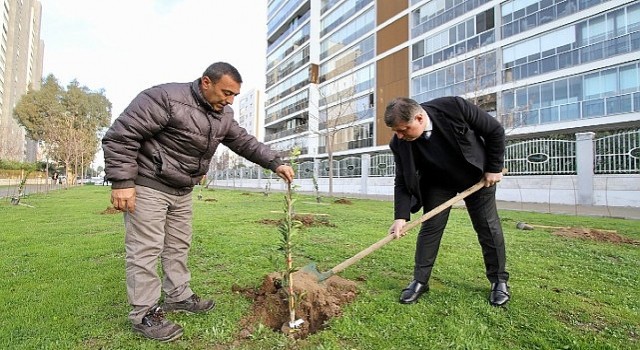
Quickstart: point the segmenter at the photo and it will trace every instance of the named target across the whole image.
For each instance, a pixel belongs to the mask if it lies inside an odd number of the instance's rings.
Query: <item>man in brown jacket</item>
[[[206,312],[214,308],[214,301],[202,299],[190,289],[190,272],[187,266],[188,254],[192,239],[192,189],[206,173],[217,146],[222,143],[239,155],[274,172],[288,182],[293,182],[294,172],[290,166],[284,164],[276,154],[237,124],[231,105],[240,91],[242,79],[236,68],[226,62],[218,62],[209,66],[200,78],[190,83],[171,83],[155,86],[141,92],[115,121],[102,139],[105,161],[106,179],[112,183],[111,201],[116,209],[124,211],[125,230],[127,295],[132,310],[129,315],[133,330],[149,338],[162,341],[170,341],[182,336],[182,327],[165,318],[164,311],[179,311],[193,313]],[[162,282],[156,271],[159,257],[163,272]],[[164,294],[164,304],[159,304],[162,290]]]

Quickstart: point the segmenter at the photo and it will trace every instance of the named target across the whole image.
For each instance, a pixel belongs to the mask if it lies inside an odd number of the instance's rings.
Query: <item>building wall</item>
[[[377,61],[376,70],[376,117],[375,121],[377,126],[376,131],[376,146],[387,146],[392,135],[390,128],[386,127],[383,119],[385,107],[390,101],[396,97],[409,95],[408,82],[409,78],[408,55],[408,49],[406,48],[393,53]]]
[[[308,124],[293,124],[278,131],[279,135],[268,142],[282,150],[301,142],[310,147],[300,158],[328,159],[323,119],[342,106],[355,109],[340,127],[339,136],[331,147],[336,158],[386,152],[392,134],[382,120],[386,104],[396,96],[409,96],[421,102],[444,95],[457,95],[473,100],[503,123],[510,139],[528,139],[553,135],[570,135],[578,132],[628,129],[640,127],[640,3],[636,0],[463,0],[459,1],[437,0],[347,0],[327,1],[315,0],[269,1],[270,18],[280,18],[281,22],[270,31],[269,43],[284,42],[295,37],[306,38],[288,48],[288,55],[269,57],[267,74],[288,67],[289,59],[309,47],[309,63],[280,78],[276,84],[291,87],[287,97],[309,90],[308,104],[282,118],[308,118]],[[295,79],[299,72],[317,66],[319,73],[305,83]],[[360,142],[364,131],[369,123],[372,127],[372,142]],[[336,179],[333,184],[338,189],[350,180]],[[373,98],[369,109],[363,107],[367,94]],[[300,34],[307,24],[313,29],[306,37]],[[266,100],[271,100],[275,92],[268,89]],[[278,50],[275,44],[270,53]]]
[[[385,22],[391,18],[404,11],[408,8],[409,4],[409,0],[397,0],[393,1],[381,0],[376,0],[377,16],[377,23],[381,24]]]
[[[37,145],[27,140],[24,130],[13,117],[13,109],[18,101],[30,88],[39,89],[41,82],[43,53],[44,45],[40,39],[41,5],[38,0],[5,0],[4,5],[1,9],[3,26],[0,42],[4,49],[4,56],[0,61],[0,67],[3,71],[1,84],[0,131],[0,158],[21,161],[35,161],[37,154]]]
[[[527,138],[563,133],[576,133],[597,124],[601,130],[634,127],[640,124],[640,50],[638,0],[567,0],[554,2],[529,0],[464,0],[455,2],[444,0],[344,0],[340,1],[300,0],[296,1],[270,1],[269,19],[280,19],[279,23],[271,22],[270,42],[295,37],[307,23],[312,29],[306,40],[296,44],[289,54],[271,58],[269,64],[286,67],[288,59],[307,47],[311,53],[309,64],[299,69],[319,68],[319,81],[313,73],[307,84],[291,88],[289,96],[306,89],[321,91],[318,101],[310,93],[307,123],[286,126],[277,130],[279,136],[268,142],[279,147],[291,147],[289,131],[298,128],[295,138],[300,141],[318,138],[317,121],[333,101],[323,106],[322,97],[342,88],[350,79],[356,87],[352,94],[355,104],[364,83],[354,74],[370,65],[375,65],[374,103],[370,111],[358,110],[354,114],[365,121],[367,112],[373,126],[373,143],[356,142],[363,133],[344,131],[339,140],[353,138],[353,145],[333,147],[345,155],[379,151],[386,146],[390,134],[380,119],[385,105],[392,97],[406,95],[422,101],[446,95],[458,95],[474,100],[498,118],[506,126],[509,137]],[[311,141],[307,155],[326,157],[326,146],[321,135],[319,143]],[[372,34],[375,38],[375,54],[368,55],[366,45],[360,45]],[[580,96],[573,96],[568,80],[580,78]],[[292,80],[294,73],[280,77],[279,85]],[[322,52],[328,42],[335,44],[328,52]],[[356,126],[357,122],[342,125],[347,129]],[[267,100],[272,99],[272,91],[267,91]],[[351,100],[345,99],[340,104],[348,105]],[[292,25],[299,18],[299,28]],[[616,82],[618,86],[612,88],[608,85]],[[334,67],[335,73],[325,71]]]

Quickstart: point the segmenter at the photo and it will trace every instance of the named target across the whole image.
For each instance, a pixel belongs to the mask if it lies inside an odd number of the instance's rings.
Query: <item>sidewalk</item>
[[[631,207],[601,206],[568,205],[558,204],[519,202],[497,201],[498,209],[503,210],[509,210],[558,214],[563,214],[581,216],[607,217],[628,219],[635,220],[640,220],[640,208]],[[393,201],[393,197],[388,195],[367,195],[365,196],[351,195],[346,196],[347,197],[372,199]],[[461,201],[453,206],[464,206],[464,202]],[[340,195],[335,196],[340,198]]]
[[[548,213],[559,214],[564,214],[582,216],[586,216],[607,217],[640,220],[640,208],[630,207],[608,206],[601,206],[567,205],[558,204],[540,203],[529,203],[498,201],[498,209]]]

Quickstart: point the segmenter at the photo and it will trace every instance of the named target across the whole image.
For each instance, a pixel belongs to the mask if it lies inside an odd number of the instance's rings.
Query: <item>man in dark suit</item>
[[[484,178],[486,186],[465,198],[465,204],[482,249],[485,267],[491,290],[489,297],[490,305],[504,306],[510,300],[504,238],[495,200],[496,184],[501,180],[504,162],[505,140],[504,129],[496,119],[473,104],[459,97],[442,97],[420,104],[411,99],[401,97],[390,102],[386,108],[383,121],[396,133],[390,142],[390,148],[394,154],[396,170],[394,193],[394,221],[388,232],[398,238],[402,235],[401,230],[411,215],[421,208],[426,213]],[[448,208],[422,224],[416,243],[414,273],[414,279],[401,293],[400,302],[406,304],[414,303],[429,289],[428,283],[450,212]]]

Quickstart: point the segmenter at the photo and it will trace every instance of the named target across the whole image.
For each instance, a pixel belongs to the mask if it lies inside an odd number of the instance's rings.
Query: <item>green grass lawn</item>
[[[512,299],[506,308],[492,308],[487,301],[489,282],[485,279],[480,249],[465,210],[453,209],[430,285],[432,290],[415,305],[402,305],[397,302],[400,291],[411,280],[416,229],[402,239],[393,241],[339,274],[358,283],[358,294],[354,302],[344,306],[342,316],[329,320],[327,327],[303,340],[294,341],[279,333],[261,327],[248,340],[238,337],[240,319],[247,315],[252,302],[231,290],[233,284],[243,287],[259,286],[267,274],[277,270],[268,257],[278,255],[278,228],[258,222],[263,219],[281,219],[284,202],[283,195],[223,190],[203,190],[204,200],[194,199],[194,236],[190,261],[193,289],[200,295],[216,299],[217,307],[206,315],[169,314],[169,318],[186,328],[180,340],[166,344],[143,339],[130,331],[124,272],[124,232],[122,214],[101,214],[109,205],[109,187],[84,186],[22,198],[22,202],[30,206],[11,206],[7,200],[0,201],[0,349],[396,349],[640,349],[640,246],[559,237],[544,229],[526,231],[515,229],[516,221],[552,226],[574,226],[613,230],[626,237],[640,241],[640,221],[505,211],[500,212],[505,232]],[[312,196],[297,195],[296,211],[325,214],[332,226],[316,226],[303,229],[297,237],[295,265],[301,267],[313,261],[324,272],[381,239],[392,222],[392,202],[352,199],[352,204],[338,204],[326,198],[318,205]]]

